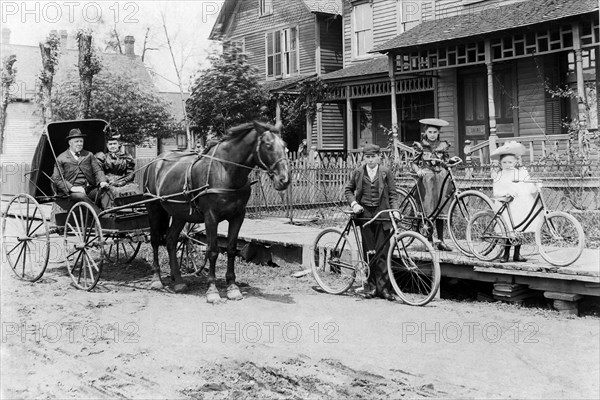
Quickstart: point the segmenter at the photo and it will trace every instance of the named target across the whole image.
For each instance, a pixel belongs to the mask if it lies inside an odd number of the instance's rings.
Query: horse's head
[[[274,183],[275,190],[285,190],[290,183],[290,176],[289,165],[287,156],[285,143],[280,136],[279,133],[281,127],[280,124],[274,127],[270,125],[254,121],[254,127],[257,133],[257,142],[255,152],[256,164],[267,172]]]

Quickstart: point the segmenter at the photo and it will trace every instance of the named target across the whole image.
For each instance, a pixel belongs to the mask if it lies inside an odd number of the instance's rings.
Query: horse
[[[205,223],[207,242],[206,256],[210,264],[208,277],[207,302],[213,303],[221,300],[216,284],[215,269],[218,254],[217,233],[218,223],[228,220],[227,268],[226,277],[228,299],[240,301],[243,297],[236,283],[236,277],[234,269],[238,235],[246,214],[246,206],[251,193],[250,172],[256,167],[265,170],[271,179],[274,188],[279,191],[285,190],[290,184],[290,175],[285,143],[279,135],[281,124],[275,126],[256,121],[231,128],[223,138],[207,147],[202,154],[174,152],[162,153],[144,173],[144,196],[156,199],[146,203],[150,223],[151,243],[153,250],[153,276],[150,288],[163,289],[158,258],[158,246],[164,243],[165,235],[174,292],[182,292],[188,289],[182,279],[176,255],[176,246],[180,233],[187,222]]]

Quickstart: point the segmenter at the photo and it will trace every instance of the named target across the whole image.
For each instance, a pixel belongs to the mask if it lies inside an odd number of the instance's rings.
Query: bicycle
[[[496,198],[502,204],[497,211],[483,211],[476,213],[470,221],[467,228],[467,239],[472,252],[479,259],[483,261],[491,261],[498,257],[506,244],[517,245],[522,244],[525,231],[536,219],[541,213],[542,217],[535,229],[535,243],[542,258],[552,265],[562,267],[572,264],[581,256],[585,243],[585,235],[582,227],[575,217],[565,212],[547,210],[546,204],[542,194],[540,181],[527,181],[536,184],[537,190],[535,201],[524,220],[515,225],[509,205],[515,197],[509,195]],[[505,211],[508,216],[508,223],[503,215]]]
[[[435,209],[429,215],[425,215],[422,194],[417,183],[408,191],[402,188],[397,189],[400,197],[399,210],[407,223],[402,226],[403,230],[410,230],[418,232],[427,237],[432,237],[434,229],[433,221],[439,218],[447,204],[451,201],[447,216],[447,229],[450,237],[460,252],[468,256],[472,255],[466,240],[466,229],[471,216],[481,210],[493,210],[493,204],[489,197],[476,190],[467,190],[463,191],[456,186],[452,168],[462,163],[460,157],[452,157],[449,164],[440,159],[436,159],[448,172],[443,182],[442,189]],[[453,185],[452,193],[443,198],[447,184]],[[410,176],[418,182],[419,178],[417,174],[411,172]]]
[[[344,229],[326,228],[319,233],[313,245],[312,273],[319,286],[326,292],[332,294],[342,294],[351,288],[357,278],[361,281],[363,293],[369,276],[370,264],[379,258],[384,251],[385,243],[389,241],[391,245],[386,256],[388,272],[392,286],[401,300],[410,305],[421,306],[431,302],[439,289],[441,273],[438,259],[431,244],[420,233],[409,231],[401,231],[400,226],[393,216],[394,209],[387,209],[380,212],[363,224],[365,226],[379,219],[380,215],[389,213],[392,229],[384,242],[373,251],[367,254],[368,261],[364,261],[362,244],[357,227],[359,217],[351,211],[343,211],[349,215],[349,220]]]

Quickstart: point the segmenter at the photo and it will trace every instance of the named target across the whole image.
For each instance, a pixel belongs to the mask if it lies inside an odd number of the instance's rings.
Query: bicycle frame
[[[348,222],[342,231],[343,235],[349,236],[351,230],[352,231],[357,244],[358,257],[361,264],[365,262],[363,254],[363,248],[362,239],[358,231],[356,222],[359,218],[355,214],[351,214]],[[385,244],[389,242],[392,237],[398,232],[398,228],[394,218],[390,218],[393,228],[382,243],[375,249],[375,254],[368,258],[366,265],[370,268],[373,261],[379,258],[382,254],[384,252]],[[337,242],[335,248],[341,243]],[[363,219],[368,222],[371,219]],[[340,250],[345,250],[342,246]],[[339,240],[343,240],[341,236]]]
[[[545,216],[548,213],[545,202],[542,195],[540,190],[538,190],[535,201],[524,220],[515,225],[509,205],[510,202],[504,202],[500,208],[496,213],[496,215],[501,217],[502,213],[506,210],[508,215],[510,224],[511,232],[519,231],[524,232],[533,222],[539,214],[543,212]],[[535,207],[538,205],[539,203],[539,207]]]
[[[450,167],[445,169],[449,172],[444,179],[436,207],[430,215],[425,215],[423,205],[422,195],[419,189],[419,185],[416,183],[411,189],[405,199],[401,202],[399,209],[402,209],[410,196],[415,199],[421,215],[423,217],[430,220],[435,220],[450,201],[458,197],[462,191],[454,184],[455,179]],[[447,184],[452,184],[453,188],[452,193],[443,198]]]

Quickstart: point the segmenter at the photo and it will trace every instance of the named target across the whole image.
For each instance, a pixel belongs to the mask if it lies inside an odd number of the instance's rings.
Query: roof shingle
[[[374,48],[372,52],[386,52],[394,49],[432,44],[441,41],[457,39],[542,23],[598,11],[598,0],[528,0],[520,2],[485,10],[475,13],[468,12],[462,15],[423,22],[410,30]]]

